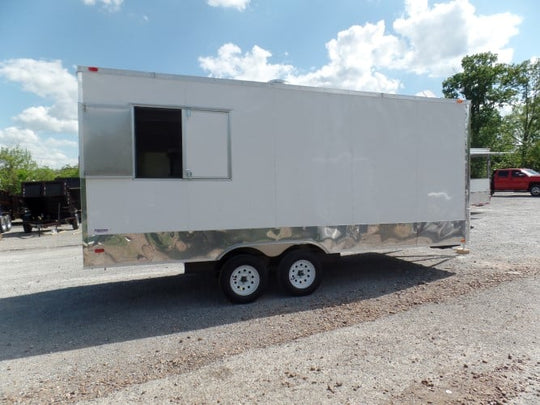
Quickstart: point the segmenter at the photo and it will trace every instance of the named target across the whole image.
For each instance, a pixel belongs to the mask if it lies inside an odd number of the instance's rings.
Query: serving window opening
[[[135,163],[135,178],[182,178],[183,171],[182,154],[182,109],[175,109],[134,106]]]

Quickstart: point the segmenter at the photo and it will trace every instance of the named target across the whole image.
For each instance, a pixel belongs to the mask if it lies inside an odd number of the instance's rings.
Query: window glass
[[[134,107],[135,154],[136,158],[135,177],[140,178],[182,178],[182,109],[177,109],[142,107]]]
[[[80,106],[82,145],[84,156],[82,167],[85,176],[133,176],[133,167],[131,109],[126,107],[109,107],[89,105]]]

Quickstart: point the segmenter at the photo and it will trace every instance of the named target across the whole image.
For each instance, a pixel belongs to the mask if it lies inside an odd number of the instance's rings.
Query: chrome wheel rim
[[[247,296],[254,293],[258,288],[260,284],[261,279],[259,273],[255,267],[248,265],[241,265],[235,269],[232,273],[230,277],[229,283],[232,291],[236,294],[240,296]]]
[[[315,280],[316,276],[316,270],[314,265],[310,261],[301,259],[293,263],[289,269],[289,281],[292,286],[298,289],[305,289],[311,286]]]

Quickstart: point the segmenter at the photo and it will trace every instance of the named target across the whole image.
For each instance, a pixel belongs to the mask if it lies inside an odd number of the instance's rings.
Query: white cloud
[[[207,4],[213,7],[235,8],[240,11],[244,11],[249,3],[250,3],[250,0],[207,0]]]
[[[39,137],[35,133],[35,132],[29,129],[23,129],[15,127],[9,127],[4,129],[0,129],[0,145],[4,144],[8,146],[25,145],[31,145],[35,144],[39,142]]]
[[[511,37],[517,34],[522,18],[507,12],[485,16],[478,15],[470,0],[453,0],[428,6],[428,0],[405,0],[405,15],[392,23],[393,33],[388,31],[384,21],[362,25],[354,25],[338,33],[336,37],[326,43],[328,63],[310,72],[306,73],[291,65],[270,63],[271,52],[256,45],[245,53],[235,44],[229,43],[222,46],[215,57],[199,57],[200,66],[213,77],[224,77],[263,81],[280,78],[291,83],[372,91],[397,92],[403,85],[396,77],[398,72],[421,74],[443,78],[460,70],[461,59],[466,55],[487,51],[498,53],[500,62],[510,62],[513,54],[512,49],[507,47]]]
[[[255,46],[249,51],[242,53],[241,48],[231,43],[225,44],[218,49],[217,57],[203,57],[199,58],[200,67],[209,72],[211,77],[227,77],[246,80],[267,81],[274,79],[283,79],[292,84],[319,86],[378,91],[394,92],[400,87],[400,81],[391,79],[379,72],[373,71],[373,66],[381,66],[393,59],[399,46],[395,38],[384,34],[384,21],[375,25],[367,23],[364,27],[354,26],[337,34],[337,38],[330,41],[326,44],[329,59],[329,63],[314,71],[302,74],[294,66],[286,64],[273,64],[268,61],[272,54],[265,49]]]
[[[425,97],[434,98],[438,97],[434,92],[428,89],[429,90],[424,90],[416,93],[415,95],[418,96]]]
[[[317,70],[310,73],[291,78],[293,82],[310,85],[372,91],[396,92],[400,86],[399,80],[389,78],[380,71],[380,67],[389,66],[398,55],[402,47],[398,39],[390,35],[385,35],[385,25],[383,21],[379,21],[376,25],[367,23],[364,27],[356,25],[338,33],[337,38],[330,40],[326,45],[329,59],[328,63]]]
[[[14,118],[16,122],[28,128],[40,131],[48,131],[60,133],[77,133],[77,121],[76,117],[73,119],[61,119],[56,116],[54,107],[38,106],[36,107],[30,107],[26,109]]]
[[[0,146],[14,147],[18,146],[29,151],[34,159],[39,165],[54,168],[59,168],[68,165],[75,165],[78,163],[77,159],[68,156],[68,152],[78,149],[78,143],[74,141],[52,138],[42,138],[35,132],[30,129],[14,127],[9,127],[4,129],[0,129]],[[70,152],[69,155],[74,156]]]
[[[12,59],[6,61],[0,62],[0,75],[5,77],[10,81],[22,84],[23,89],[44,98],[51,97],[58,100],[76,100],[77,94],[77,82],[75,76],[69,73],[62,65],[61,60],[46,61],[31,59]]]
[[[407,0],[406,5],[406,16],[395,20],[393,24],[394,30],[407,45],[407,49],[400,59],[396,61],[399,68],[419,74],[427,74],[433,77],[442,77],[447,76],[460,69],[460,63],[463,56],[488,51],[498,54],[500,62],[511,62],[514,50],[506,47],[511,37],[518,33],[518,27],[522,20],[521,17],[508,13],[500,13],[487,16],[477,15],[475,8],[468,0],[455,0],[448,2],[435,4],[432,8],[428,7],[427,0]]]
[[[212,77],[232,77],[239,79],[261,81],[265,81],[288,76],[292,73],[294,69],[292,65],[278,64],[272,64],[268,63],[268,59],[272,56],[270,52],[259,47],[255,46],[249,51],[242,55],[241,49],[236,45],[228,42],[219,48],[217,57],[203,57],[199,58],[199,63],[204,70],[209,71]]]
[[[99,4],[105,10],[112,13],[120,10],[124,0],[83,0],[83,3],[88,6],[95,6]]]
[[[12,82],[19,83],[25,91],[35,94],[47,100],[51,100],[53,104],[49,106],[34,106],[25,110],[15,118],[17,122],[28,125],[33,129],[60,132],[76,132],[77,110],[77,82],[75,76],[69,73],[62,65],[61,61],[43,61],[31,59],[14,59],[0,62],[0,75]]]
[[[13,118],[15,125],[0,130],[0,146],[13,146],[18,145],[29,150],[36,161],[41,164],[45,164],[55,167],[76,163],[73,158],[68,158],[66,154],[77,155],[77,141],[59,141],[53,137],[45,138],[49,133],[58,133],[68,135],[76,139],[77,127],[77,79],[65,69],[60,61],[43,61],[31,59],[14,59],[0,62],[0,76],[12,82],[20,84],[23,90],[34,94],[50,102],[50,105],[34,106],[27,108]]]
[[[271,64],[268,59],[273,55],[268,51],[257,46],[243,54],[241,48],[231,42],[220,47],[216,57],[199,57],[200,66],[214,77],[227,77],[239,79],[259,81],[268,81],[274,79],[283,79],[292,84],[391,92],[396,92],[400,85],[399,80],[389,79],[383,74],[373,70],[373,66],[381,66],[395,58],[395,54],[399,48],[396,38],[384,34],[384,21],[375,25],[367,23],[365,27],[353,26],[346,30],[338,33],[337,38],[331,40],[326,44],[329,60],[327,64],[314,71],[307,73],[301,73],[294,66],[286,64]]]
[[[410,15],[419,14],[424,12],[428,10],[428,0],[405,0],[404,2],[405,8],[408,14]]]

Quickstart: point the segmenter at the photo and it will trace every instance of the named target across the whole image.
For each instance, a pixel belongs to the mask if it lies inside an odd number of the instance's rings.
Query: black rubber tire
[[[267,285],[268,279],[268,273],[267,262],[264,257],[247,254],[239,254],[228,259],[221,267],[219,280],[221,288],[226,297],[232,302],[241,304],[255,301],[264,291]]]
[[[539,197],[540,195],[540,185],[536,184],[535,184],[531,186],[529,192],[530,190],[530,194],[535,197]]]
[[[302,249],[287,252],[280,261],[278,265],[277,274],[281,288],[287,293],[294,296],[304,296],[313,293],[320,285],[322,278],[322,266],[319,254],[310,250]]]
[[[12,228],[12,223],[11,216],[9,215],[7,215],[7,231],[10,231]]]
[[[7,226],[7,221],[5,216],[0,216],[0,233],[4,233],[8,231]]]
[[[26,223],[23,222],[23,227],[24,233],[31,233],[32,231],[32,226],[30,224]]]

